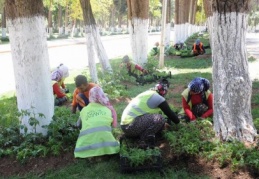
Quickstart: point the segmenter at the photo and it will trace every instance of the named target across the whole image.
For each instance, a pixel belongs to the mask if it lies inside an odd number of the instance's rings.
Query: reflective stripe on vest
[[[98,103],[90,103],[81,110],[80,115],[82,122],[82,128],[79,135],[77,140],[75,149],[74,154],[76,158],[84,158],[109,154],[113,154],[118,153],[120,149],[119,144],[118,140],[117,142],[112,133],[111,122],[112,124],[112,117],[111,110],[105,106]]]
[[[140,115],[136,115],[136,114],[130,111],[128,114],[130,116],[134,117],[134,118],[141,115],[146,114],[146,112],[141,109],[136,105],[132,105],[132,109],[136,110]]]
[[[153,114],[158,113],[161,111],[160,108],[157,108],[153,109],[148,107],[147,102],[153,94],[158,93],[155,91],[150,90],[145,92],[144,92],[135,97],[126,108],[123,112],[121,119],[121,125],[126,125],[131,123],[136,117],[146,114]]]
[[[111,132],[112,128],[107,126],[102,126],[94,128],[93,128],[85,130],[84,129],[81,133],[80,131],[79,137],[89,134],[96,132],[103,131],[107,131]]]
[[[119,143],[117,142],[104,142],[100,143],[96,143],[91,145],[80,147],[75,149],[75,152],[79,152],[84,151],[96,149],[106,147],[112,147],[119,146]]]

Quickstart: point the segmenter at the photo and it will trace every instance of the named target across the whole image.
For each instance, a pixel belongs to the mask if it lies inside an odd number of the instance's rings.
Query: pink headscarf
[[[113,107],[110,103],[108,97],[107,98],[103,91],[101,87],[96,86],[96,87],[91,88],[89,92],[89,100],[90,104],[92,102],[99,103],[107,107],[111,110],[112,114],[113,121],[112,126],[115,127],[117,126],[117,116],[116,112]]]

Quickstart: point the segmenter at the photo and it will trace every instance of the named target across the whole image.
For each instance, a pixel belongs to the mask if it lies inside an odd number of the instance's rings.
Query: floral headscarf
[[[58,69],[54,70],[51,74],[51,80],[56,81],[60,81],[62,79],[63,75],[62,71]]]
[[[192,91],[196,93],[199,93],[203,91],[204,89],[204,85],[200,77],[198,77],[194,79],[188,84],[188,88]]]
[[[112,114],[113,122],[113,127],[116,127],[117,125],[117,116],[116,112],[113,107],[110,103],[108,97],[107,98],[103,91],[101,87],[96,86],[96,87],[91,88],[89,92],[89,102],[99,103],[107,107],[111,110]]]
[[[188,89],[189,87],[190,91],[192,91],[196,93],[200,93],[202,97],[202,99],[204,104],[208,104],[207,103],[205,92],[210,89],[210,84],[209,80],[208,80],[205,78],[197,77],[195,78],[188,84]],[[187,102],[189,102],[190,98],[189,96]]]

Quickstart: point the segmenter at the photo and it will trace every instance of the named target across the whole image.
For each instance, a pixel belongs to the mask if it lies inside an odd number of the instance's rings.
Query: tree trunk
[[[210,45],[214,44],[211,42],[213,41],[212,38],[213,37],[212,32],[213,28],[212,24],[213,26],[212,20],[213,22],[212,17],[212,0],[203,0],[204,4],[204,9],[207,20],[207,28],[210,35],[209,41],[210,39]]]
[[[59,3],[58,8],[58,21],[59,35],[63,34],[63,27],[61,26],[63,25],[62,21],[63,23],[62,18],[62,7]]]
[[[115,15],[116,13],[115,6],[113,3],[111,10],[111,15],[110,19],[111,23],[110,24],[110,28],[111,32],[114,32],[115,30]]]
[[[222,140],[232,140],[234,139],[242,141],[248,141],[253,142],[257,133],[255,127],[254,128],[251,112],[251,104],[252,84],[249,75],[247,54],[245,46],[246,26],[246,14],[249,10],[249,0],[234,0],[230,2],[223,0],[213,0],[212,5],[213,15],[212,19],[213,23],[213,29],[212,34],[213,43],[212,47],[213,53],[212,57],[213,63],[213,82],[214,104],[214,117],[213,115],[214,126],[216,133]]]
[[[112,69],[107,55],[103,45],[101,39],[99,32],[99,31],[96,26],[96,24],[92,11],[90,0],[80,0],[81,6],[83,11],[83,15],[86,31],[88,33],[90,33],[93,39],[95,50],[100,61],[103,71],[112,71]],[[96,74],[92,74],[92,76],[93,80],[98,81],[97,79],[93,79],[97,77],[97,71]],[[88,51],[88,53],[93,53],[92,51]],[[91,61],[93,59],[88,59],[88,61]],[[95,66],[95,62],[91,62],[94,63]],[[88,67],[90,68],[92,65]]]
[[[175,43],[181,40],[180,35],[181,31],[180,30],[180,15],[179,10],[180,12],[179,1],[181,0],[175,0],[175,17],[174,32],[175,30],[174,43]]]
[[[89,29],[93,27],[91,26],[86,26],[85,31],[86,29],[85,35],[86,33],[86,42],[88,43],[86,43],[88,55],[88,63],[91,79],[93,82],[97,83],[98,81],[97,71],[96,66],[94,48],[93,49],[94,40],[92,36],[92,33],[94,29]]]
[[[5,7],[3,6],[2,20],[2,38],[6,38],[6,16]]]
[[[166,28],[165,26],[166,30],[164,31],[166,31],[165,36],[165,46],[168,47],[170,46],[170,42],[171,26],[171,0],[167,0],[167,8],[166,13],[167,11],[166,16]]]
[[[69,8],[68,0],[66,0],[65,14],[65,35],[68,35],[69,31],[68,30],[68,20],[69,16],[68,18],[69,14],[69,11],[68,6]]]
[[[50,3],[48,15],[48,31],[50,37],[52,34],[52,1],[54,0],[50,0]]]
[[[36,118],[39,122],[39,125],[35,126],[29,126],[29,116],[20,116],[21,124],[27,127],[29,133],[35,132],[44,134],[48,133],[46,129],[42,128],[43,125],[47,125],[51,122],[54,111],[54,101],[53,92],[51,84],[50,68],[46,38],[45,21],[43,5],[42,1],[28,0],[20,0],[18,1],[10,0],[5,3],[6,7],[7,25],[9,29],[10,37],[11,49],[15,78],[17,101],[19,111],[26,110],[30,113],[30,117],[36,114]],[[37,117],[41,113],[46,117]],[[21,132],[25,132],[22,129]]]
[[[128,21],[130,36],[131,41],[132,53],[133,61],[138,64],[142,65],[147,62],[148,46],[148,40],[147,42],[148,36],[148,19],[149,5],[149,1],[147,0],[127,0],[128,12]]]

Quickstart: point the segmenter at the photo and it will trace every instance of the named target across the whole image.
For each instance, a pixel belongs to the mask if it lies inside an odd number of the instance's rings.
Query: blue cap
[[[200,44],[200,39],[197,39],[196,42],[197,45]]]

